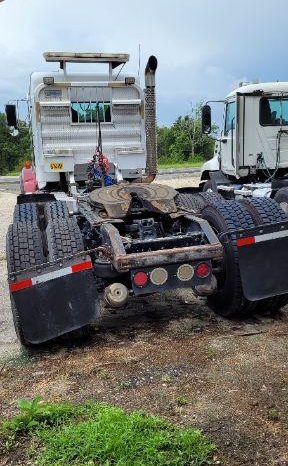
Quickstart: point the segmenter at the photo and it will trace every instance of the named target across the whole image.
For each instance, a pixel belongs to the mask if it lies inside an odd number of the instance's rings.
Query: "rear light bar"
[[[55,279],[67,275],[75,273],[86,270],[92,269],[93,266],[91,261],[84,261],[86,262],[81,262],[68,267],[57,269],[59,270],[52,271],[42,275],[12,283],[9,284],[9,288],[11,292],[16,292],[28,288],[32,287],[34,285]]]
[[[143,288],[147,287],[150,283],[156,286],[163,286],[169,279],[169,269],[162,267],[157,267],[153,269],[148,271],[143,270],[139,270],[132,275],[132,281],[135,286],[139,288]],[[181,282],[190,282],[194,276],[201,279],[207,278],[212,272],[211,265],[210,263],[203,262],[193,267],[191,264],[187,263],[182,264],[178,266],[176,270],[174,268],[170,277],[173,281],[176,277]]]

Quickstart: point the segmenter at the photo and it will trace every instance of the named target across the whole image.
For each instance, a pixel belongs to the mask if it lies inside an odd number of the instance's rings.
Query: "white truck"
[[[236,196],[240,198],[259,197],[270,197],[279,202],[284,210],[288,211],[288,82],[283,82],[244,84],[229,94],[223,102],[225,106],[224,123],[220,138],[215,145],[214,157],[202,166],[201,180],[204,190],[211,189],[220,192],[223,196],[228,198]],[[202,126],[203,132],[209,134],[211,130],[211,106],[207,104],[203,107],[202,116]]]
[[[125,306],[130,296],[151,295],[178,288],[190,288],[198,295],[207,296],[209,304],[220,314],[229,316],[266,308],[274,312],[286,303],[288,290],[288,217],[274,200],[263,198],[257,203],[228,200],[214,192],[179,193],[170,187],[153,183],[157,170],[155,82],[157,59],[151,55],[146,66],[144,92],[135,76],[121,74],[117,70],[129,60],[127,54],[79,53],[49,53],[44,54],[45,60],[60,63],[60,72],[32,73],[28,99],[33,147],[33,160],[25,164],[20,178],[21,190],[7,236],[8,280],[15,328],[22,345],[36,345],[64,334],[85,333],[100,314],[100,299],[109,308],[115,309]],[[69,73],[66,65],[71,62],[107,64],[108,73]],[[7,124],[12,130],[17,128],[16,106],[6,105]],[[263,265],[264,256],[268,263]]]

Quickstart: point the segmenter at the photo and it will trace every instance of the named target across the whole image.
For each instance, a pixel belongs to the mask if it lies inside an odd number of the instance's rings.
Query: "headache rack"
[[[66,63],[105,63],[109,65],[109,75],[112,75],[112,70],[119,66],[124,64],[129,61],[129,54],[121,53],[95,53],[65,52],[46,52],[42,54],[46,62],[60,62],[60,69],[66,70]]]

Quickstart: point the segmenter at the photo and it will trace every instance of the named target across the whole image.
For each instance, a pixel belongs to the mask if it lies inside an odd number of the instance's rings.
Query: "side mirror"
[[[202,133],[206,134],[210,134],[212,129],[211,114],[211,107],[208,105],[204,105],[202,108]]]
[[[14,127],[16,130],[17,126],[17,117],[16,106],[14,105],[7,104],[5,107],[6,118],[7,120],[7,125],[10,127]]]

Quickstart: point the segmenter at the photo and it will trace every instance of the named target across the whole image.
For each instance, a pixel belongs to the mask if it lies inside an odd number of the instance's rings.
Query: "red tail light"
[[[136,286],[140,288],[145,287],[147,286],[149,278],[148,277],[147,273],[142,271],[139,271],[138,273],[137,271],[133,277],[133,281]]]
[[[205,278],[209,276],[211,272],[211,268],[209,264],[204,262],[199,264],[198,264],[195,269],[195,273],[198,278]]]

